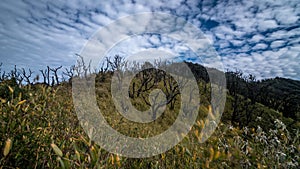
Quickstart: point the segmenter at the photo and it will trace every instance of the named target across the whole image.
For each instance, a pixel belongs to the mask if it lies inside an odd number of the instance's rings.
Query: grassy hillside
[[[239,93],[236,98],[228,93],[225,110],[221,122],[212,136],[204,143],[199,143],[202,137],[201,132],[204,125],[206,116],[213,116],[210,106],[209,84],[202,80],[198,80],[201,97],[201,103],[197,120],[190,132],[181,143],[165,153],[150,158],[132,159],[111,154],[97,145],[87,137],[79,123],[72,102],[72,88],[71,83],[64,82],[58,85],[51,86],[44,84],[25,85],[20,87],[13,78],[1,82],[0,87],[1,96],[0,111],[0,168],[123,168],[274,168],[298,168],[300,147],[299,132],[299,120],[286,118],[281,112],[270,108],[258,102],[251,104],[251,100]],[[169,103],[165,112],[160,118],[148,124],[132,123],[118,114],[112,100],[110,83],[112,74],[108,72],[104,74],[98,74],[96,80],[96,90],[97,102],[107,121],[113,128],[121,133],[134,137],[147,137],[156,135],[167,129],[176,119],[176,111],[181,99],[175,99],[174,109]],[[144,110],[149,108],[142,96],[148,96],[150,91],[144,90],[138,97],[136,92],[131,98],[132,103],[137,109]],[[237,123],[232,123],[233,104],[238,97],[239,104],[237,118]],[[164,88],[163,81],[158,81],[156,88]],[[246,119],[250,112],[251,121],[246,124]],[[136,88],[142,85],[137,78]]]

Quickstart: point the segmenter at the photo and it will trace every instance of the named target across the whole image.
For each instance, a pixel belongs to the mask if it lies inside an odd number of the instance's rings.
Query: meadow
[[[299,168],[300,141],[299,136],[299,121],[285,116],[284,114],[257,101],[252,103],[250,98],[238,93],[234,95],[228,91],[225,109],[221,120],[212,136],[205,143],[199,143],[202,137],[201,132],[206,121],[206,117],[213,115],[210,103],[210,83],[203,80],[197,80],[201,101],[196,122],[189,133],[178,145],[166,152],[149,158],[129,158],[109,153],[89,138],[81,126],[74,108],[72,97],[72,81],[55,81],[51,84],[49,80],[44,83],[36,83],[20,84],[15,76],[9,76],[0,81],[0,168]],[[173,123],[176,118],[178,106],[180,106],[180,93],[173,97],[162,116],[149,124],[142,124],[131,122],[118,113],[111,97],[111,79],[114,71],[107,70],[96,73],[96,94],[98,106],[102,110],[106,120],[113,128],[123,134],[133,137],[151,137],[164,131]],[[130,98],[133,105],[140,110],[150,109],[146,98],[152,89],[144,86],[140,75],[131,84],[131,89],[135,83],[136,92]],[[156,88],[161,88],[166,94],[171,88],[172,78],[167,86],[163,78],[156,82]],[[233,119],[234,108],[238,113],[238,118]],[[235,105],[235,100],[239,98],[239,105]],[[247,119],[250,112],[251,120]],[[248,108],[251,112],[244,110]],[[146,78],[151,79],[150,75]]]

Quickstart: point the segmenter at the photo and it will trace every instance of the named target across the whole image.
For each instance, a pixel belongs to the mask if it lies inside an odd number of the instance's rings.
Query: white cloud
[[[260,34],[258,34],[254,35],[251,39],[247,40],[254,43],[256,43],[260,41],[265,39],[265,37],[264,36]]]
[[[275,20],[260,20],[262,21],[258,21],[257,26],[258,24],[258,30],[261,31],[265,31],[269,29],[273,29],[278,27],[278,26]]]
[[[292,24],[296,23],[299,18],[299,16],[297,16],[297,12],[292,7],[286,6],[288,7],[283,7],[282,9],[277,11],[275,15],[276,20],[281,24]]]
[[[255,45],[252,49],[253,50],[262,50],[267,48],[269,46],[263,43],[259,43]]]
[[[277,40],[279,41],[273,41],[270,46],[273,50],[275,48],[282,47],[285,43],[285,41],[281,40]]]

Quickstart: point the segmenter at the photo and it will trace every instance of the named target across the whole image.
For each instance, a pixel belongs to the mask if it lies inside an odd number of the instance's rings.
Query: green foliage
[[[19,87],[15,78],[10,78],[12,79],[7,79],[1,82],[0,85],[0,98],[9,100],[13,98],[18,97],[20,94],[21,92],[23,95],[23,99],[25,95],[24,95],[25,93],[23,89]]]

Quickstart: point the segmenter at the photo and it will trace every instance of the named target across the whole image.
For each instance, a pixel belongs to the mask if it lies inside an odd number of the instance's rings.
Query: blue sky
[[[258,78],[271,78],[277,76],[300,80],[300,0],[273,1],[269,0],[250,1],[246,0],[239,1],[229,0],[216,1],[206,0],[199,1],[195,0],[188,1],[180,0],[154,0],[146,1],[133,0],[126,3],[114,0],[108,1],[98,0],[100,1],[85,0],[63,1],[54,0],[50,1],[8,0],[2,0],[0,6],[0,61],[4,65],[3,69],[7,71],[12,69],[14,65],[35,70],[44,69],[47,65],[54,67],[61,65],[65,67],[75,64],[76,58],[75,53],[79,53],[92,35],[98,30],[112,23],[119,18],[143,12],[163,12],[181,17],[201,29],[221,57],[225,69],[239,69],[246,73],[254,74]],[[183,56],[185,51],[187,56],[192,56],[183,46],[179,46],[176,41],[157,35],[147,35],[143,36],[137,36],[120,43],[111,54],[118,52],[122,56],[128,54],[128,51],[138,51],[147,48],[155,48],[166,51],[175,55],[179,53]]]

